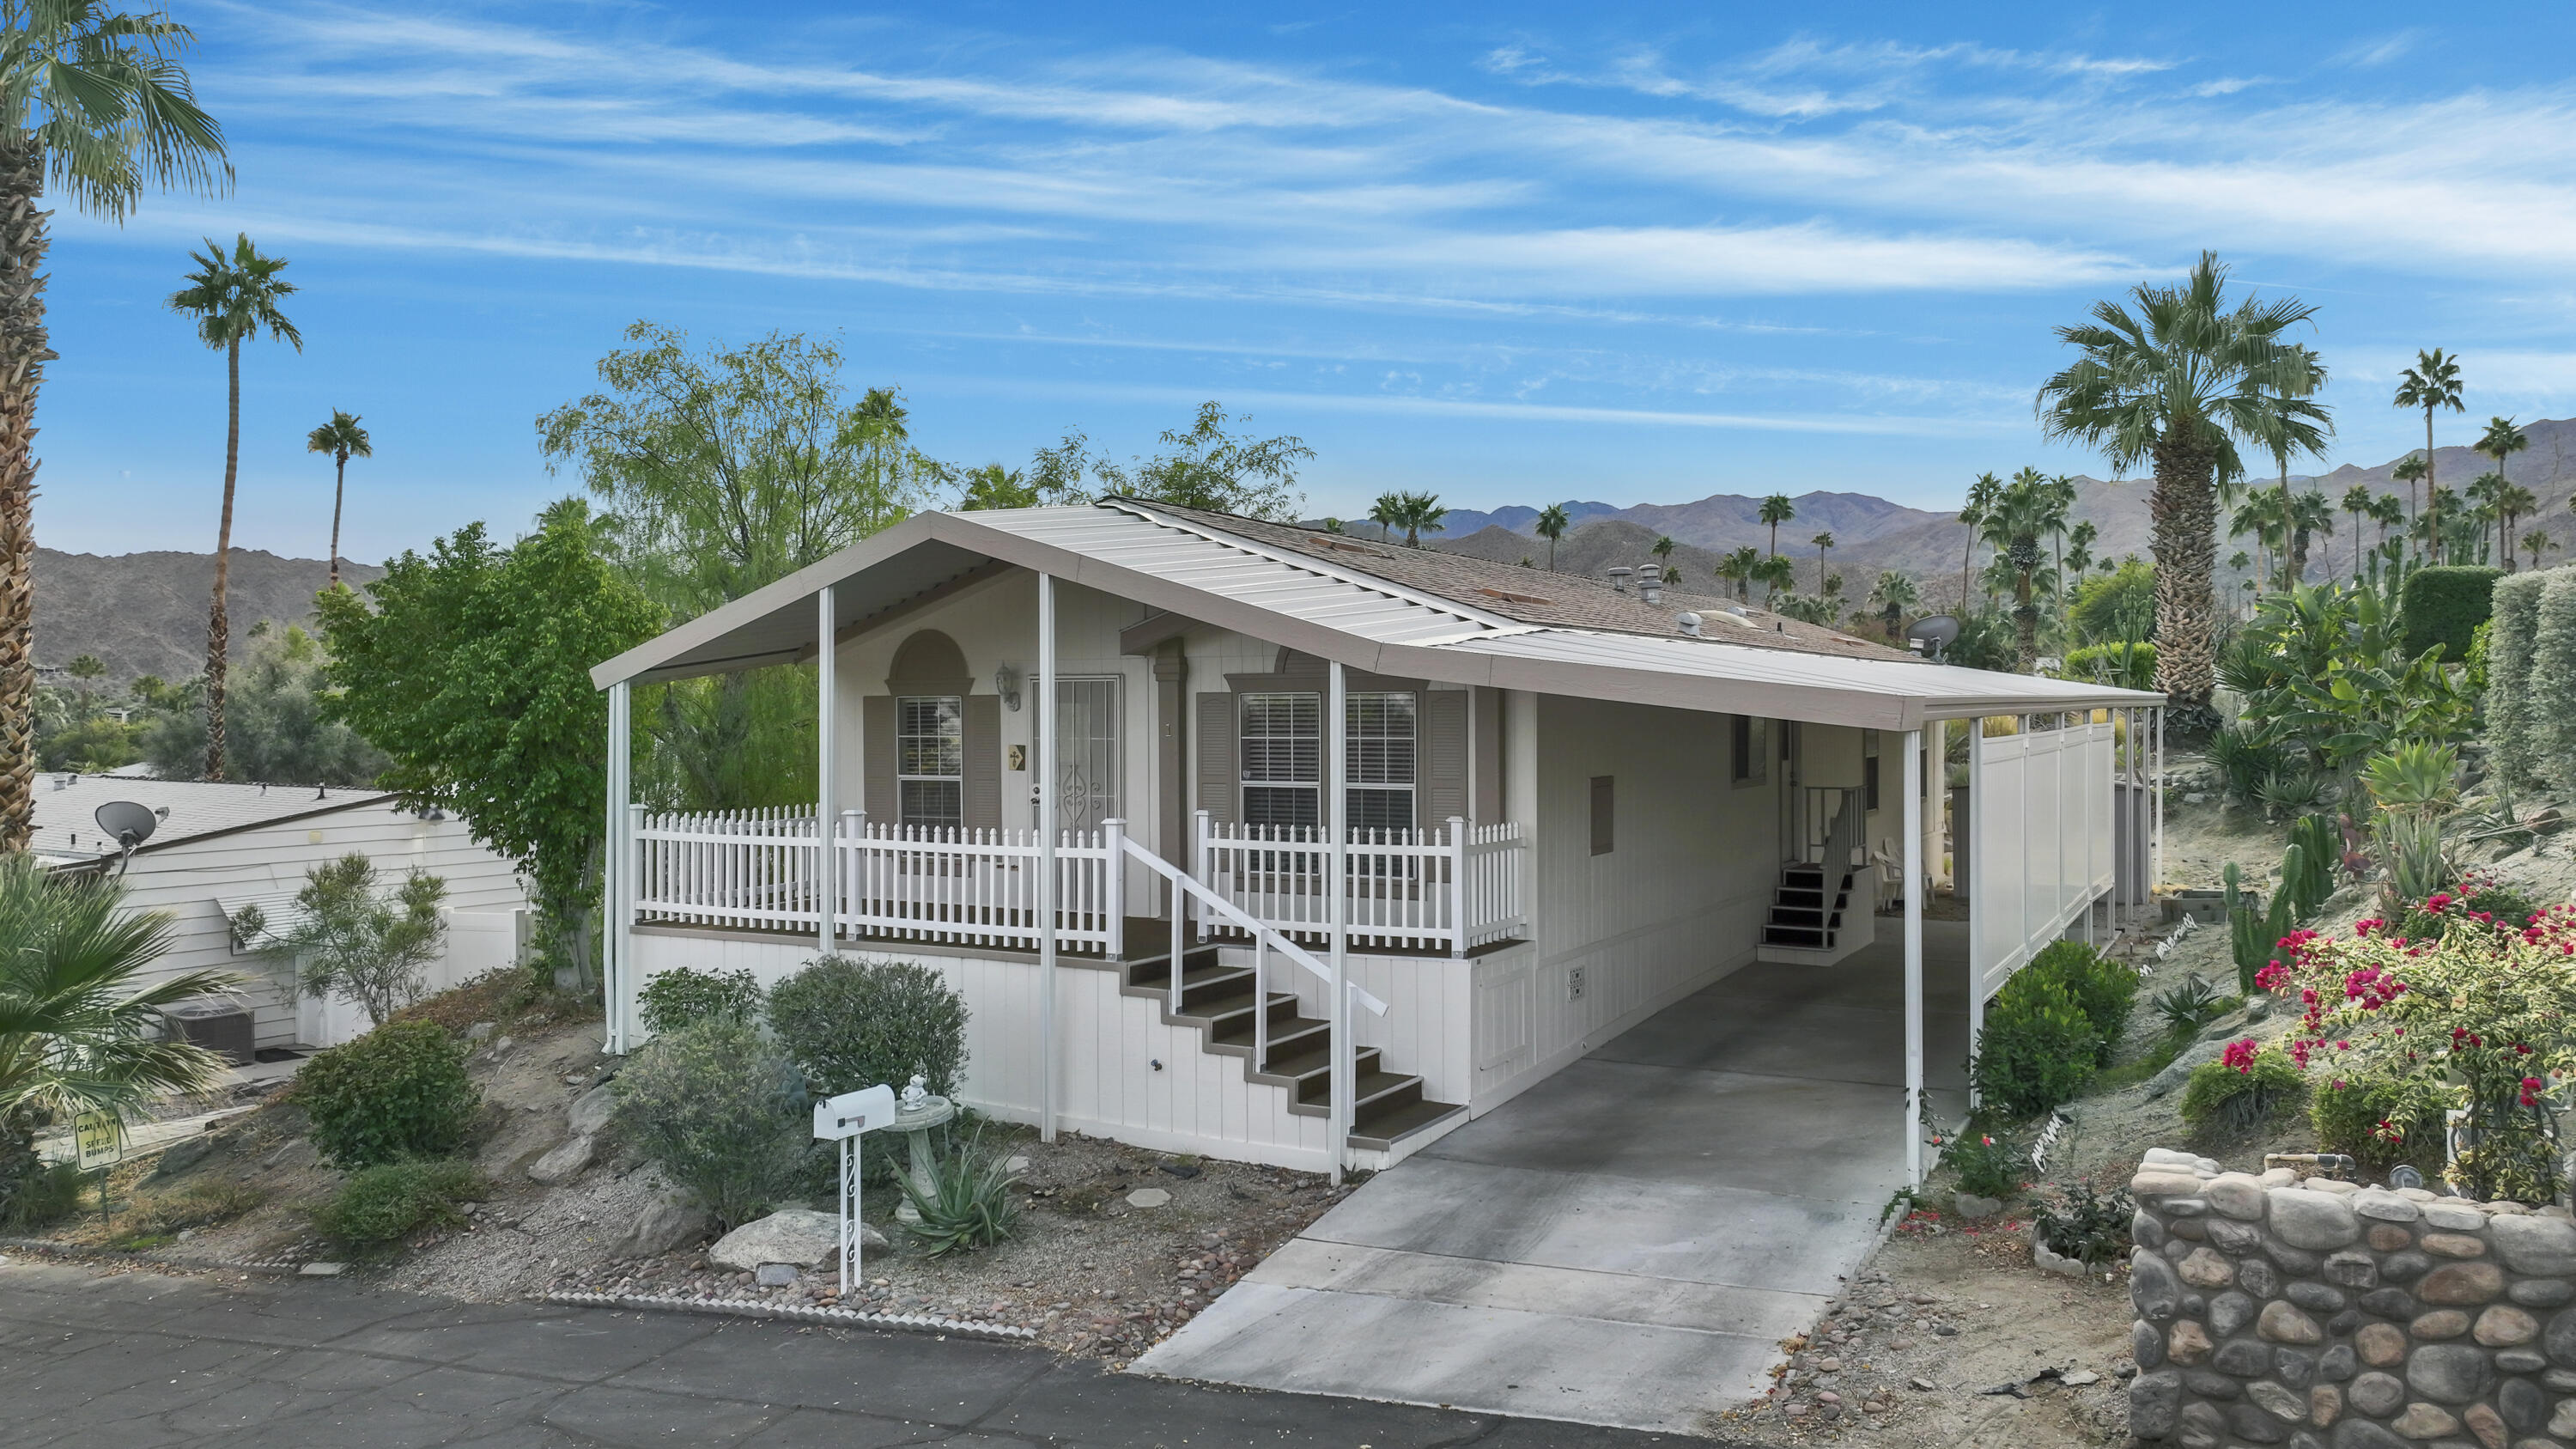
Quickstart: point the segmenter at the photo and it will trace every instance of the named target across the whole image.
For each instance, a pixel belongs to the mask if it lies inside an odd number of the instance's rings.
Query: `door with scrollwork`
[[[1058,783],[1057,811],[1060,829],[1096,831],[1106,819],[1120,817],[1119,678],[1113,677],[1060,678],[1057,683],[1055,772]]]

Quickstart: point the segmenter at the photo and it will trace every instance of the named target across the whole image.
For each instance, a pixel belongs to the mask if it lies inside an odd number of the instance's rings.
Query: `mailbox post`
[[[861,1159],[855,1147],[863,1132],[892,1124],[896,1114],[896,1100],[892,1087],[880,1085],[836,1096],[815,1105],[812,1132],[817,1140],[836,1140],[839,1145],[839,1243],[840,1293],[846,1298],[858,1280],[860,1262],[858,1229],[861,1209]]]

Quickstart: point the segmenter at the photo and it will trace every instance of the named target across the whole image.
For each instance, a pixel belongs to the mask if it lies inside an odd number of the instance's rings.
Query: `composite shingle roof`
[[[113,800],[133,801],[159,813],[160,821],[143,850],[161,848],[185,840],[351,808],[390,797],[383,791],[242,783],[162,780],[118,774],[83,774],[51,771],[38,774],[34,786],[32,851],[53,859],[87,860],[117,853],[116,844],[95,821],[96,809]]]

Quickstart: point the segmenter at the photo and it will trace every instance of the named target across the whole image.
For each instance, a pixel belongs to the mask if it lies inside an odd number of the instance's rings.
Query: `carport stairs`
[[[1182,961],[1181,1011],[1170,1011],[1170,922],[1130,918],[1125,928],[1124,994],[1162,1001],[1166,1024],[1199,1028],[1203,1051],[1243,1059],[1246,1080],[1288,1089],[1291,1113],[1321,1117],[1330,1115],[1331,1023],[1302,1015],[1295,994],[1270,989],[1256,1007],[1253,967],[1227,964],[1216,945],[1185,949]],[[1351,1142],[1358,1148],[1382,1150],[1465,1109],[1425,1098],[1421,1077],[1387,1071],[1378,1048],[1361,1046],[1355,1053],[1355,1109]],[[1255,1009],[1267,1013],[1267,1061],[1255,1062]],[[1154,947],[1145,943],[1163,943],[1161,954],[1144,955]]]

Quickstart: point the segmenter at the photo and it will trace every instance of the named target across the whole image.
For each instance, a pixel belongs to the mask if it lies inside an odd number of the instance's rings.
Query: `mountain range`
[[[75,554],[39,547],[35,559],[34,650],[40,669],[50,674],[81,654],[95,655],[108,666],[103,683],[119,689],[143,674],[174,682],[196,676],[203,668],[213,569],[212,553],[151,552],[116,555]],[[229,650],[237,659],[256,624],[311,624],[314,597],[328,579],[328,563],[236,548],[232,551],[227,587]],[[383,568],[342,560],[342,580],[356,587],[382,577]]]
[[[1914,575],[1927,607],[1955,606],[1970,532],[1953,513],[1912,508],[1869,494],[1818,491],[1792,497],[1795,516],[1778,530],[1778,552],[1800,559],[1798,589],[1812,593],[1818,588],[1815,535],[1830,531],[1834,541],[1824,568],[1844,575],[1846,596],[1862,597],[1882,569]],[[1759,520],[1760,497],[1718,493],[1690,503],[1624,505],[1572,500],[1562,503],[1574,524],[1556,547],[1557,568],[1594,575],[1611,565],[1644,563],[1659,536],[1675,539],[1673,561],[1689,579],[1705,581],[1718,558],[1740,546],[1771,550],[1771,529]],[[2516,538],[2538,527],[2551,534],[2556,551],[2542,561],[2555,562],[2576,536],[2570,498],[2576,494],[2576,420],[2541,420],[2522,426],[2530,446],[2506,460],[2506,475],[2539,498],[2537,510],[2515,523]],[[1537,507],[1513,506],[1492,510],[1453,509],[1444,517],[1445,532],[1424,536],[1424,545],[1497,561],[1549,566],[1549,544],[1535,534]],[[2151,478],[2103,480],[2079,474],[2071,522],[2092,521],[2099,532],[2094,557],[2149,556]],[[2390,478],[2398,457],[2371,468],[2347,464],[2322,475],[2291,474],[2292,489],[2320,488],[2337,507],[2353,486],[2405,496],[2407,489]],[[2310,577],[2354,569],[2352,516],[2337,512],[2334,533],[2311,544]],[[2435,449],[2435,478],[2456,493],[2493,463],[2463,445]],[[2226,569],[2223,561],[2239,549],[2252,552],[2252,538],[2220,542],[2222,592],[2233,591],[2249,571]],[[1375,526],[1352,522],[1344,527],[1365,536]],[[2364,525],[2364,542],[2377,542],[2376,526]]]

